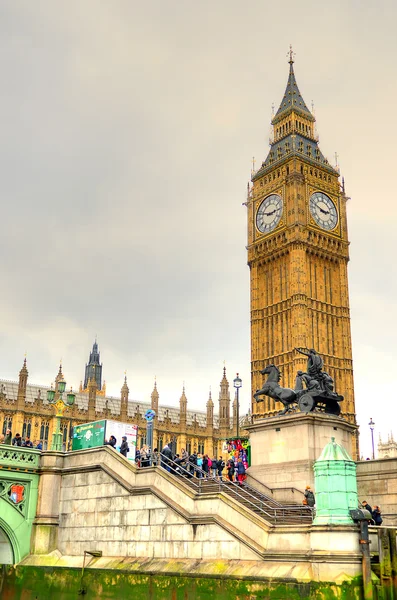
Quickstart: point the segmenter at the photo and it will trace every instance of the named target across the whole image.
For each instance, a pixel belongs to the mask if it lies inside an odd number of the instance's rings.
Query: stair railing
[[[218,484],[218,491],[232,491],[235,496],[243,503],[248,505],[254,512],[258,511],[265,519],[274,523],[281,522],[286,520],[308,524],[312,522],[313,516],[313,510],[308,506],[283,505],[266,496],[251,486],[243,485],[233,481],[216,479],[209,471],[205,471],[200,467],[188,461],[182,462],[177,462],[162,455],[161,458],[161,467],[164,468],[171,474],[178,477],[183,476],[188,478],[190,483],[198,494],[208,493],[203,484],[204,481],[210,481]],[[270,500],[271,504],[279,504],[279,506],[270,506],[266,500]]]

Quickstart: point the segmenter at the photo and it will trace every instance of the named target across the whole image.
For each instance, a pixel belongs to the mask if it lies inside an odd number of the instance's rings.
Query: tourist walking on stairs
[[[241,458],[238,459],[237,468],[237,474],[238,482],[240,487],[243,486],[243,482],[246,478],[246,470]]]

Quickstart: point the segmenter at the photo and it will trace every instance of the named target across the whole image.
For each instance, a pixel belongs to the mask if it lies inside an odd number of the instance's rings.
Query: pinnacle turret
[[[315,120],[313,116],[305,103],[303,98],[299,90],[296,80],[293,66],[294,62],[291,55],[289,62],[290,66],[287,84],[284,95],[276,114],[272,120],[273,123],[279,120],[281,114],[287,111],[292,110],[303,113],[305,117],[311,121]]]
[[[340,175],[331,165],[318,148],[318,139],[315,129],[315,118],[307,106],[300,92],[297,84],[293,66],[292,49],[289,54],[289,74],[285,92],[279,107],[271,122],[272,130],[270,141],[270,151],[258,171],[254,172],[252,176],[252,182],[261,177],[277,165],[287,161],[293,157],[298,157],[312,166],[319,166],[328,171],[330,175]]]
[[[85,370],[84,389],[88,389],[88,383],[90,378],[94,377],[96,382],[98,391],[102,389],[102,365],[100,362],[100,355],[96,338],[89,356],[89,361],[86,365]]]

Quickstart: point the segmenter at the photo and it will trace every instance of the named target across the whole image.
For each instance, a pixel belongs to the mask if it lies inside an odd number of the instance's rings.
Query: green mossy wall
[[[81,570],[69,568],[31,567],[22,566],[14,568],[7,566],[0,600],[70,600],[80,598],[91,600],[126,600],[132,598],[136,600],[310,600],[362,600],[361,583],[358,579],[339,586],[333,583],[300,583],[292,580],[278,581],[264,581],[248,579],[241,580],[228,578],[205,578],[170,575],[166,576],[118,572],[108,570],[86,569],[81,587]],[[82,586],[86,591],[85,595],[78,594]]]

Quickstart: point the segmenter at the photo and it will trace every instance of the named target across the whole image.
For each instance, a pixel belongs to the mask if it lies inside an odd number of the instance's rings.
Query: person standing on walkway
[[[10,445],[12,444],[12,434],[11,429],[7,429],[6,432],[4,440],[4,442],[2,443]]]
[[[371,506],[371,504],[370,506],[366,500],[363,500],[362,503],[362,507],[370,513],[372,514],[372,510],[373,510]]]
[[[116,438],[114,435],[111,435],[109,439],[109,441],[105,440],[104,445],[108,445],[114,448],[116,448],[117,439]]]
[[[383,520],[381,515],[381,511],[379,507],[380,506],[374,505],[372,512],[372,517],[374,522],[376,526],[380,526],[382,524]]]
[[[313,491],[312,491],[310,486],[306,486],[306,488],[304,494],[305,498],[307,502],[307,506],[312,507],[314,507],[315,503],[315,497]]]
[[[127,458],[127,454],[129,451],[129,447],[126,436],[122,436],[122,442],[120,448],[120,452],[123,456]]]
[[[17,433],[15,437],[12,440],[12,445],[15,446],[22,446],[22,439],[19,433]]]

